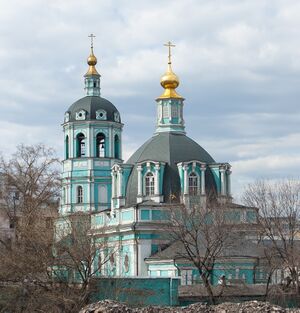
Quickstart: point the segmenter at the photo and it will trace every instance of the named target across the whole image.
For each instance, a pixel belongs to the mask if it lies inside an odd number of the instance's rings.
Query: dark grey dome
[[[130,158],[127,163],[135,165],[129,178],[127,189],[127,204],[132,205],[136,203],[138,181],[137,180],[137,176],[136,163],[148,160],[159,161],[166,162],[163,181],[163,188],[164,202],[168,202],[170,194],[175,194],[177,199],[179,199],[180,189],[180,180],[178,172],[177,163],[186,161],[195,160],[207,163],[215,163],[214,159],[209,155],[210,154],[194,141],[185,135],[165,132],[155,135],[142,145]],[[208,168],[206,171],[206,188],[211,188],[215,189],[215,183],[211,172]]]
[[[119,122],[121,122],[121,119],[119,111],[117,109],[111,102],[104,98],[97,96],[87,96],[80,99],[71,105],[67,111],[71,114],[70,115],[69,121],[76,121],[75,116],[76,116],[76,112],[78,112],[82,110],[86,111],[86,119],[84,120],[96,120],[96,111],[101,110],[107,111],[106,112],[106,120],[108,121],[112,121],[116,122],[114,113],[118,113],[119,118]]]

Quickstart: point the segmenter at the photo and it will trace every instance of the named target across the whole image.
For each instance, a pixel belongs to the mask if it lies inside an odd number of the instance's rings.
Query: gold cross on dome
[[[168,47],[168,63],[171,64],[171,47],[175,47],[174,43],[173,45],[169,40],[166,44],[163,45],[167,47]]]
[[[93,40],[96,36],[95,35],[91,33],[88,37],[91,39],[91,48],[93,48]]]

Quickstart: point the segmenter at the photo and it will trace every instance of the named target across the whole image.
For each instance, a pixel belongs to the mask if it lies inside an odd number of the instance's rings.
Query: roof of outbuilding
[[[197,160],[206,163],[215,163],[214,159],[209,154],[209,153],[198,144],[190,138],[183,134],[167,132],[162,132],[155,135],[146,142],[131,156],[127,162],[135,165],[130,176],[127,187],[127,203],[129,206],[136,203],[138,181],[137,180],[137,163],[149,160],[164,162],[166,163],[163,181],[163,188],[164,202],[169,201],[170,194],[174,194],[179,201],[180,187],[180,180],[178,172],[177,163],[186,161]],[[206,172],[206,186],[214,186],[212,174],[209,169]]]
[[[256,258],[265,256],[264,251],[264,246],[253,241],[245,238],[237,233],[237,234],[232,235],[232,238],[228,238],[229,242],[225,249],[220,253],[219,257],[231,258],[238,257],[238,258],[243,257],[251,257]],[[176,241],[165,249],[161,251],[154,254],[146,259],[151,260],[172,260],[178,258],[178,256],[186,254],[185,249],[183,243],[179,241]],[[205,255],[205,247],[199,247],[201,254],[201,250]]]
[[[87,112],[87,115],[86,120],[96,120],[96,111],[101,109],[106,111],[107,115],[107,121],[111,121],[115,122],[114,117],[114,113],[120,113],[117,109],[111,102],[104,98],[97,96],[85,96],[72,104],[67,111],[68,112],[70,113],[70,117],[69,121],[75,121],[76,112],[77,112],[83,109]],[[121,116],[120,118],[120,123],[121,121]]]

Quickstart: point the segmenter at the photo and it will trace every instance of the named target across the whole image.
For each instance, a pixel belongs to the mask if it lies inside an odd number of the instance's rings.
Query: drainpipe
[[[173,265],[177,268],[178,272],[178,277],[179,275],[180,270],[176,263],[176,259],[174,257],[173,261]]]

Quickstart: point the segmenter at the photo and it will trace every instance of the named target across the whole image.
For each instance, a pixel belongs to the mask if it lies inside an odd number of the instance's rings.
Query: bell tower
[[[65,113],[63,126],[64,138],[64,149],[65,153],[63,163],[62,186],[62,198],[60,210],[60,214],[65,215],[78,212],[88,212],[90,213],[111,210],[111,199],[114,192],[112,189],[112,179],[111,170],[114,165],[123,163],[122,158],[122,130],[123,126],[119,112],[115,106],[108,100],[100,96],[100,75],[96,69],[97,59],[94,53],[93,39],[96,37],[91,33],[91,49],[90,54],[87,60],[88,70],[84,77],[84,88],[86,96],[73,103]]]

